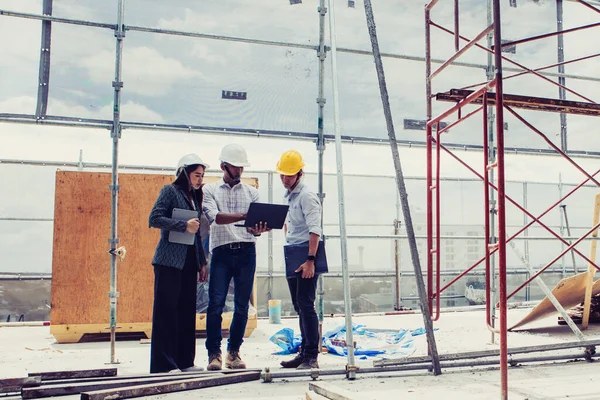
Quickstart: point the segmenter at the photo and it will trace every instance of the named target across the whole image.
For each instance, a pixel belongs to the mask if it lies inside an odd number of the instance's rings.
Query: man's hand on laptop
[[[254,228],[247,227],[247,231],[255,236],[260,236],[262,233],[271,231],[271,229],[267,227],[267,223],[259,222],[260,223],[256,224]]]

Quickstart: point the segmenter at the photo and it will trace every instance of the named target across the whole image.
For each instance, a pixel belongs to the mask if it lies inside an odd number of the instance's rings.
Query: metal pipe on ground
[[[326,376],[347,375],[346,369],[299,370],[277,371],[271,372],[267,367],[261,374],[261,380],[265,383],[271,383],[274,379],[295,378],[310,378],[314,380],[320,377]],[[589,360],[600,358],[600,354],[589,355],[585,353],[580,353],[576,354],[568,354],[549,356],[514,358],[509,358],[506,365],[515,366],[526,363],[538,363],[552,361],[576,360],[581,359]],[[372,367],[360,368],[354,372],[358,374],[382,374],[411,371],[427,370],[431,372],[432,367],[430,363],[400,365],[388,367]],[[490,366],[496,366],[500,363],[497,357],[493,359],[465,361],[441,362],[440,367],[444,369],[455,368],[466,368]]]
[[[580,348],[593,349],[588,351],[589,354],[595,354],[594,347],[600,345],[600,339],[590,340],[533,346],[517,347],[507,350],[507,355],[523,354],[530,353],[549,351],[563,350],[575,348]],[[452,361],[468,359],[473,359],[491,357],[496,357],[500,355],[500,349],[479,351],[443,354],[439,356],[441,361]],[[421,363],[431,361],[429,356],[414,357],[398,360],[377,360],[373,363],[375,367],[382,367]]]

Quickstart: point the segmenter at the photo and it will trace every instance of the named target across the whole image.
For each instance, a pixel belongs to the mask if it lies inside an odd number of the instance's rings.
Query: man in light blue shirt
[[[307,369],[318,368],[317,358],[318,354],[320,337],[318,320],[314,305],[315,300],[318,275],[315,270],[315,261],[322,233],[321,226],[321,204],[317,195],[309,190],[302,182],[304,162],[301,155],[296,151],[292,150],[283,154],[276,169],[286,190],[285,199],[289,205],[289,209],[285,227],[286,241],[285,245],[287,250],[294,246],[298,249],[303,249],[293,257],[289,256],[290,252],[286,252],[286,275],[294,308],[299,316],[299,324],[302,338],[301,349],[299,353],[294,359],[281,362],[282,367],[287,368]]]

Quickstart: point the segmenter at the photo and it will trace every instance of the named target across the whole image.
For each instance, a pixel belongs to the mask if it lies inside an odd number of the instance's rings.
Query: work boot
[[[309,369],[318,369],[319,367],[317,360],[317,356],[305,356],[303,361],[296,369],[300,370]]]
[[[246,369],[246,365],[240,357],[239,355],[239,351],[228,351],[225,364],[227,368],[234,369]]]
[[[304,360],[304,356],[300,353],[298,353],[295,358],[291,359],[292,360],[284,361],[280,362],[280,365],[284,368],[297,368]]]
[[[207,367],[207,370],[215,371],[216,370],[221,370],[222,368],[222,357],[220,353],[217,353],[209,355],[209,363]]]

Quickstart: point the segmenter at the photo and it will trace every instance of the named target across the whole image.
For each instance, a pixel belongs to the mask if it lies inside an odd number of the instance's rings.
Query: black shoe
[[[284,368],[296,368],[304,362],[304,357],[303,355],[299,353],[295,358],[287,361],[283,361],[279,364]]]
[[[302,370],[305,369],[318,369],[319,367],[317,360],[317,356],[306,356],[303,361],[296,369]]]

